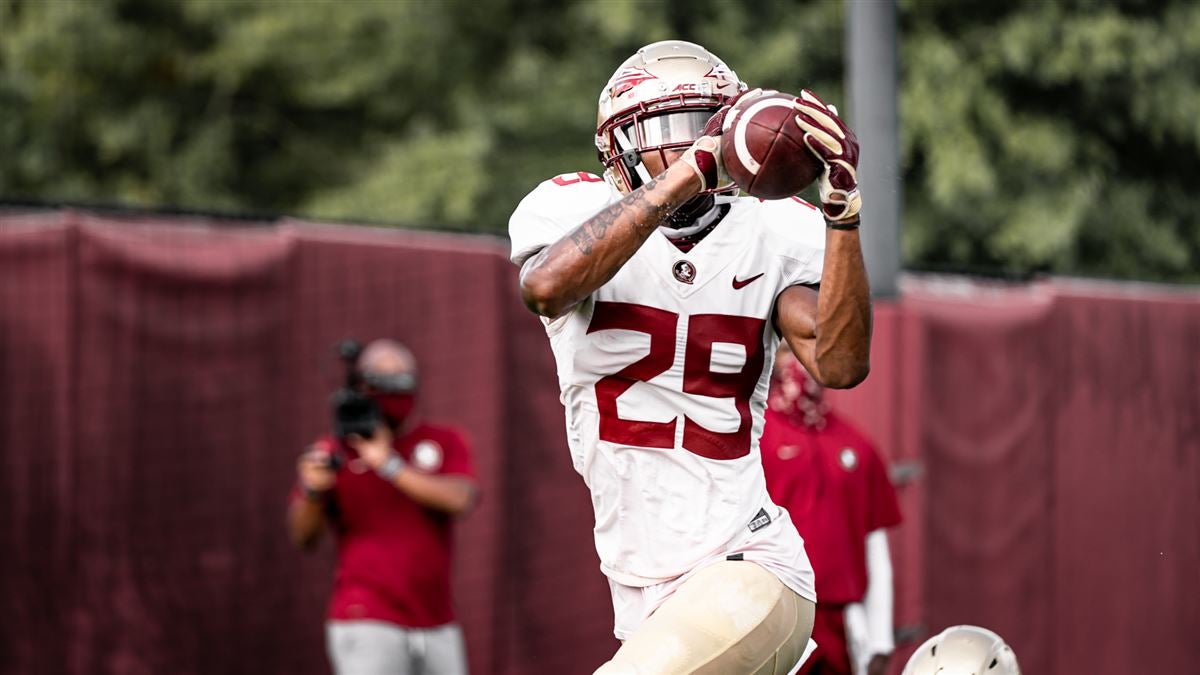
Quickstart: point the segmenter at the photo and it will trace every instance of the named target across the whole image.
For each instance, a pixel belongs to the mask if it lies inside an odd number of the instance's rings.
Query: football
[[[765,199],[778,199],[792,196],[804,189],[820,176],[824,165],[808,148],[803,141],[804,132],[795,122],[794,95],[774,91],[749,92],[741,97],[725,116],[722,131],[721,155],[727,172],[742,190],[753,196]]]

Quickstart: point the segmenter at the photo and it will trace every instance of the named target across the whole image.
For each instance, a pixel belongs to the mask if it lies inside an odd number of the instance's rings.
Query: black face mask
[[[383,415],[385,421],[394,429],[398,429],[411,414],[415,406],[418,389],[418,378],[416,372],[376,373],[367,371],[362,373],[363,382],[366,386],[366,392],[373,399]]]

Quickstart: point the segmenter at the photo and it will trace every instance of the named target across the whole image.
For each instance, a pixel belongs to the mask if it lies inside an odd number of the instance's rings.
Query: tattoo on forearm
[[[570,233],[570,237],[580,252],[584,255],[590,255],[593,250],[593,239],[591,234],[589,233],[586,224]]]
[[[572,232],[569,237],[583,255],[591,255],[595,241],[604,239],[610,227],[624,214],[631,215],[634,225],[642,232],[656,228],[669,216],[673,209],[670,205],[653,203],[647,198],[647,194],[654,191],[659,183],[656,179],[652,179],[625,199],[611,205]]]
[[[609,207],[597,215],[591,223],[591,232],[596,239],[603,239],[608,229],[616,219],[621,210]]]
[[[648,194],[655,191],[658,186],[658,179],[652,179],[642,188],[632,194],[627,207],[637,209],[642,216],[634,221],[643,230],[657,228],[667,219],[675,207],[668,204],[657,204],[652,202],[647,198]]]

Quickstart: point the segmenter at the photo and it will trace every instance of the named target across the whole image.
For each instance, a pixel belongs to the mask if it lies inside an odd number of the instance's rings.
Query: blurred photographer
[[[377,339],[359,353],[352,342],[341,347],[348,366],[347,386],[334,395],[335,432],[313,444],[297,461],[298,483],[290,500],[287,522],[291,539],[300,549],[314,549],[328,524],[338,540],[336,573],[327,615],[327,650],[336,673],[374,673],[458,675],[468,672],[462,633],[455,619],[450,590],[453,520],[471,510],[476,500],[475,470],[464,434],[455,428],[424,423],[414,414],[419,382],[416,362],[411,352],[398,342]]]

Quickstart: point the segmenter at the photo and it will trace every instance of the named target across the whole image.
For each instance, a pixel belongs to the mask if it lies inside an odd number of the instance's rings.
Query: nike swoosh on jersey
[[[759,273],[759,274],[749,278],[742,280],[737,279],[736,276],[733,278],[732,285],[734,289],[740,289],[751,283],[759,278],[763,276],[764,273]]]

